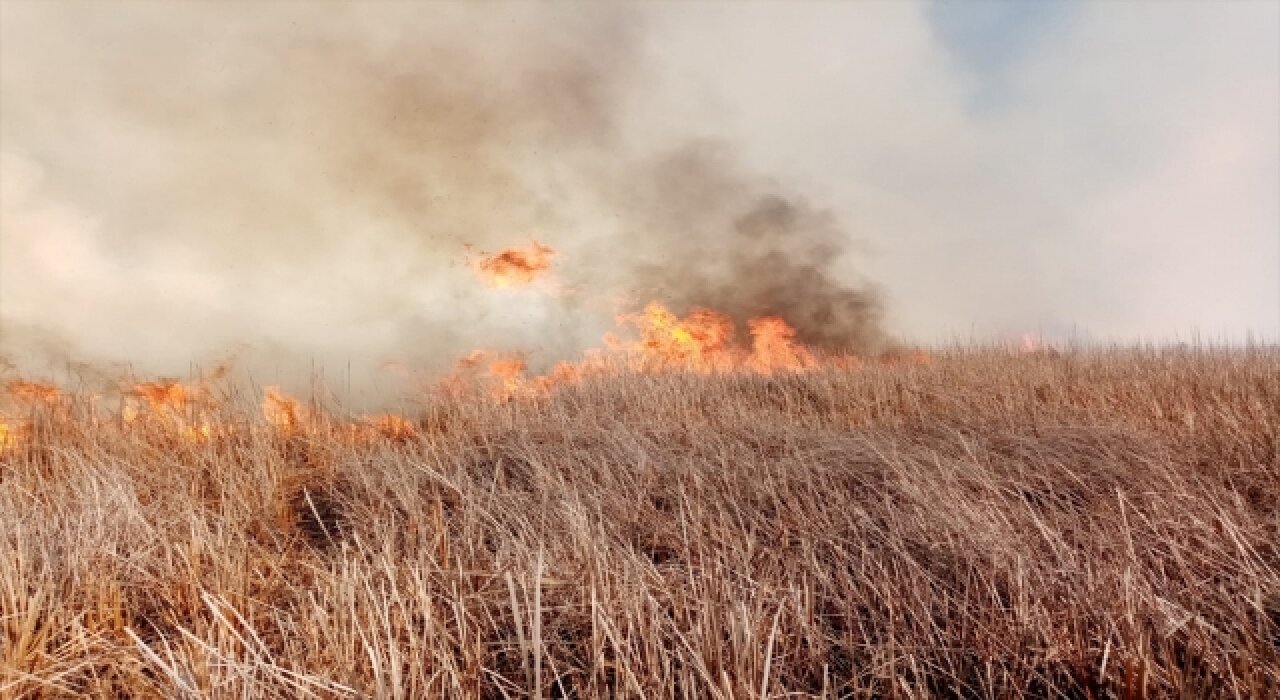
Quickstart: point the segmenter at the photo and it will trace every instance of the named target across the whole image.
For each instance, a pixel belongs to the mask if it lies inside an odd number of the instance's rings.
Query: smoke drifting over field
[[[185,374],[189,363],[231,354],[260,373],[280,367],[366,370],[375,379],[385,361],[436,371],[474,348],[527,351],[531,371],[597,343],[616,315],[657,299],[675,308],[711,305],[739,320],[780,313],[818,346],[875,347],[888,335],[929,342],[1040,334],[1123,341],[1277,335],[1280,190],[1280,11],[1274,3],[1092,3],[1029,8],[1007,3],[737,3],[612,5],[389,3],[0,3],[0,355],[131,362],[144,373]],[[473,265],[481,256],[535,241],[554,248],[549,286],[486,286]]]
[[[745,177],[734,167],[728,155],[709,145],[680,151],[658,165],[641,215],[648,211],[647,229],[666,233],[654,241],[656,252],[670,251],[671,255],[637,269],[635,276],[652,297],[668,299],[682,307],[707,306],[726,312],[740,323],[754,316],[779,315],[798,328],[803,339],[826,349],[872,350],[882,343],[879,297],[869,288],[849,286],[834,267],[855,241],[833,215],[771,183]]]
[[[876,295],[849,273],[851,235],[831,213],[734,161],[732,144],[646,133],[619,118],[645,95],[644,17],[618,8],[504,6],[324,5],[69,6],[5,5],[3,255],[4,349],[12,356],[63,354],[82,359],[128,361],[143,372],[172,372],[240,346],[280,361],[309,357],[328,364],[408,359],[439,367],[477,344],[570,353],[595,340],[614,312],[654,297],[682,308],[712,305],[737,317],[777,313],[795,324],[803,340],[831,348],[871,349],[883,341]],[[492,250],[535,238],[557,248],[556,274],[571,292],[550,298],[485,289],[465,263],[466,250]]]

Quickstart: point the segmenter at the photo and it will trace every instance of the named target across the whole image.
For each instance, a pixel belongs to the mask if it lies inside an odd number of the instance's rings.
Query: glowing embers
[[[511,247],[481,258],[475,265],[477,271],[489,286],[496,288],[507,288],[523,286],[530,284],[548,272],[551,266],[551,259],[555,254],[554,249],[533,241],[525,248]]]

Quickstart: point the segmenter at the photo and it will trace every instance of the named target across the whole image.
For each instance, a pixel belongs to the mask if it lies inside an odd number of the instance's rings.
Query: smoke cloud
[[[618,313],[658,299],[681,311],[705,305],[741,318],[778,313],[820,347],[873,351],[899,338],[929,342],[1038,333],[1118,340],[1264,336],[1280,333],[1280,43],[1275,2],[1087,3],[1008,14],[1018,4],[984,3],[976,15],[935,3],[737,3],[609,5],[522,3],[0,3],[0,355],[25,366],[70,358],[106,368],[128,362],[142,374],[181,374],[229,356],[263,382],[305,380],[314,366],[383,395],[405,382],[383,365],[438,372],[475,347],[528,351],[532,369],[597,344]],[[558,293],[486,287],[470,266],[476,255],[535,241],[551,245]]]
[[[656,135],[625,117],[653,80],[645,68],[646,16],[630,8],[528,5],[304,4],[4,4],[0,142],[3,146],[0,305],[4,353],[22,359],[57,356],[130,364],[142,373],[176,373],[240,347],[268,376],[307,358],[333,369],[354,361],[366,371],[388,361],[440,368],[474,346],[532,349],[554,359],[596,342],[616,310],[654,298],[682,309],[708,305],[738,317],[777,313],[796,325],[802,338],[824,347],[868,351],[884,344],[877,294],[848,268],[853,237],[832,214],[734,159],[733,146],[696,132]],[[557,272],[571,293],[550,298],[485,289],[465,262],[467,250],[493,250],[535,238],[557,248]]]
[[[859,269],[882,284],[890,330],[915,341],[985,340],[1044,332],[1048,338],[1173,341],[1199,337],[1240,342],[1247,334],[1280,340],[1280,44],[1280,6],[1273,2],[1187,3],[1111,2],[1030,4],[975,0],[963,3],[921,2],[690,3],[657,15],[649,32],[653,70],[668,77],[662,94],[650,95],[642,120],[670,131],[704,122],[735,145],[735,156],[830,207],[874,253],[854,255]]]
[[[834,214],[768,180],[747,177],[723,144],[703,143],[689,145],[660,159],[631,200],[640,206],[632,213],[644,231],[649,231],[648,259],[657,260],[640,265],[630,274],[644,294],[669,301],[682,309],[704,306],[724,311],[742,325],[748,318],[778,314],[795,326],[805,341],[825,349],[873,350],[884,345],[879,297],[872,286],[851,284],[836,264],[855,242]]]

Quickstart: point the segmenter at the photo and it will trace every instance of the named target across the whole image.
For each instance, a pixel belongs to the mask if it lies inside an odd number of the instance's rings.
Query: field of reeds
[[[427,397],[405,425],[347,421],[338,407],[303,406],[293,420],[264,420],[256,397],[233,391],[199,423],[126,419],[73,394],[10,404],[10,416],[24,425],[0,446],[0,697],[304,698],[563,697],[976,697],[1275,697],[1280,690],[1280,351],[1183,347],[1025,353],[996,348],[940,351],[928,362],[887,362],[775,375],[630,373],[587,377],[540,396],[501,401],[458,393]]]

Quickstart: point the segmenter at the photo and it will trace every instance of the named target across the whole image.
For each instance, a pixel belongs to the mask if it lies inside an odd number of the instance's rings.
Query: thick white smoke
[[[236,351],[262,380],[310,372],[311,363],[373,383],[387,361],[438,369],[472,347],[525,348],[555,358],[594,342],[620,306],[658,296],[679,305],[714,304],[738,315],[781,312],[818,343],[871,348],[882,343],[880,300],[861,272],[886,293],[889,330],[913,340],[1045,329],[1124,338],[1276,330],[1280,172],[1277,9],[1272,3],[1082,6],[1002,75],[1005,93],[996,105],[979,105],[980,83],[932,29],[926,6],[912,3],[593,7],[578,5],[3,3],[0,32],[0,351],[11,358],[130,362],[142,372],[172,374]],[[572,293],[555,298],[488,290],[467,269],[466,252],[524,243],[535,237],[558,248],[558,273]]]

